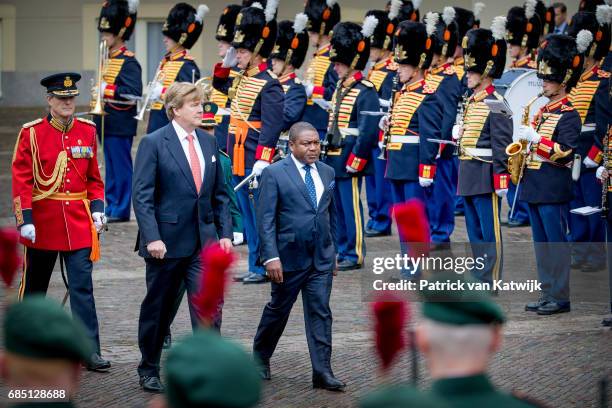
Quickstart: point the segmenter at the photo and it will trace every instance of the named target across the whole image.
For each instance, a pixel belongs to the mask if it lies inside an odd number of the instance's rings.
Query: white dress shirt
[[[311,168],[310,173],[313,179],[315,187],[317,203],[318,204],[324,191],[323,183],[319,174],[315,162],[309,165]],[[306,172],[304,168],[303,168],[305,164],[296,159],[292,153],[291,157],[298,170],[298,171],[304,183],[305,179]]]
[[[191,167],[191,163],[189,151],[189,146],[188,133],[174,120],[172,120],[172,124],[181,144],[186,157]],[[200,163],[201,175],[202,180],[204,180],[204,176],[205,162],[197,134],[196,134],[195,129],[192,134],[194,138],[194,144],[196,152]]]

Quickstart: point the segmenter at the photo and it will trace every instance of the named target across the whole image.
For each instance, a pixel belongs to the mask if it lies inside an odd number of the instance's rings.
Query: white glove
[[[346,164],[345,168],[347,172],[347,173],[354,174],[352,173],[357,173],[358,171],[352,167],[347,165]]]
[[[99,212],[96,212],[92,213],[92,218],[94,222],[94,226],[99,234],[103,229],[107,222],[107,218],[104,213]]]
[[[462,126],[457,124],[453,126],[452,131],[452,136],[453,140],[457,140],[461,137],[462,133]]]
[[[380,130],[385,130],[389,123],[389,114],[384,114],[379,121],[378,125]]]
[[[263,170],[264,169],[270,165],[270,163],[264,160],[257,160],[254,165],[252,171],[256,176],[260,176]]]
[[[107,84],[108,85],[106,81],[102,81],[100,86],[100,90],[103,96],[106,86],[107,88]]]
[[[391,102],[392,101],[380,98],[379,99],[379,103],[381,107],[386,108],[390,107]]]
[[[507,195],[508,191],[508,189],[496,189],[495,192],[496,193],[498,197],[503,198]]]
[[[306,92],[308,98],[310,98],[312,96],[314,88],[314,85],[311,83],[305,83],[304,85]]]
[[[35,226],[32,224],[25,224],[20,227],[20,235],[24,238],[31,241],[33,243],[35,242],[36,234],[35,230]]]
[[[419,177],[419,185],[424,188],[430,187],[433,183],[433,179]]]
[[[158,101],[160,98],[162,94],[163,89],[163,85],[161,83],[157,82],[156,81],[155,85],[151,91],[150,101]]]
[[[584,158],[583,163],[584,164],[586,168],[595,168],[599,165],[597,163],[587,156],[587,157]]]
[[[222,67],[225,68],[229,68],[234,67],[237,63],[237,52],[235,48],[234,47],[230,47],[226,52],[222,62]]]
[[[233,239],[232,244],[235,246],[241,245],[244,241],[244,238],[243,233],[239,232],[233,232]]]
[[[379,141],[378,143],[378,147],[381,151],[383,148],[384,143],[383,141]]]
[[[521,125],[519,131],[519,140],[524,140],[536,144],[534,143],[538,143],[541,139],[541,137],[533,128],[529,126]]]
[[[596,175],[597,179],[602,180],[602,181],[609,176],[607,171],[604,166],[599,166],[596,171]]]

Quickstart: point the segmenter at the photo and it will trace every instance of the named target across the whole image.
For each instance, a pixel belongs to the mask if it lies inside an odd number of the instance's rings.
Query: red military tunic
[[[36,231],[35,243],[22,238],[22,243],[28,247],[45,250],[68,251],[92,247],[92,241],[98,239],[92,227],[91,212],[104,212],[104,186],[99,173],[97,158],[96,128],[93,122],[79,118],[73,120],[66,126],[49,114],[45,119],[39,119],[24,125],[21,130],[14,151],[12,166],[12,180],[13,206],[17,225],[34,224]]]

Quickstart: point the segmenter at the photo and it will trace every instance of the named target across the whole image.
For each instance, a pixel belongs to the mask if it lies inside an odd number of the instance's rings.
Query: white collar
[[[301,162],[292,154],[291,153],[291,157],[297,168],[300,169],[304,170],[304,166],[307,165]],[[315,163],[313,163],[309,165],[312,169],[316,170],[316,166]]]
[[[172,120],[172,124],[177,135],[181,141],[185,140],[189,134],[186,130],[181,127],[175,120]],[[192,134],[194,135],[194,139],[196,138],[196,134],[195,129]]]

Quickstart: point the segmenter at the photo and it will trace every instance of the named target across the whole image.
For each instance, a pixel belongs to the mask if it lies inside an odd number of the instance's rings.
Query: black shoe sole
[[[344,267],[340,266],[338,267],[338,271],[345,271],[362,269],[364,265],[360,264],[353,264],[355,265],[345,266]]]
[[[269,279],[263,279],[265,280],[253,281],[244,281],[243,279],[242,283],[246,285],[247,284],[261,284],[268,283],[269,281]]]
[[[99,366],[101,367],[95,367],[85,366],[85,367],[87,371],[105,373],[103,372],[108,372],[108,369],[109,371],[111,367],[110,363],[109,365]]]
[[[329,391],[336,392],[340,392],[344,393],[346,388],[345,386],[339,387],[327,387],[323,385],[319,384],[313,384],[313,389],[323,389]]]
[[[571,311],[572,310],[568,308],[566,309],[560,309],[556,311],[544,311],[538,310],[536,314],[546,316],[551,315],[565,313],[567,313]]]
[[[525,306],[525,311],[532,312],[537,312],[539,308],[539,307],[532,308],[527,306]]]
[[[391,232],[365,232],[365,236],[368,237],[384,237],[393,235],[391,233]]]

